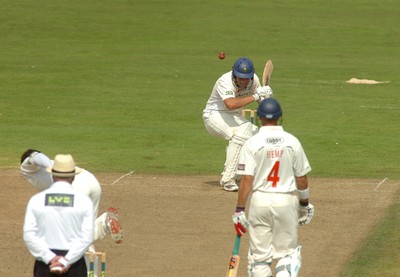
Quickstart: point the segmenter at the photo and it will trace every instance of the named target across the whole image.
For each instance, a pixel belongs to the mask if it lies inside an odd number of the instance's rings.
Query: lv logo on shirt
[[[45,201],[45,206],[50,206],[69,207],[73,207],[74,205],[74,195],[68,194],[62,194],[52,193],[50,194],[46,194]]]

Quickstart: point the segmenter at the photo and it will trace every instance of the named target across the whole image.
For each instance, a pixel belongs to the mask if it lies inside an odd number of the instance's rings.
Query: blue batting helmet
[[[273,119],[277,119],[282,116],[283,112],[280,105],[278,101],[273,98],[267,98],[263,100],[262,100],[259,105],[257,109],[257,115],[261,118]]]
[[[245,57],[240,57],[242,58],[237,59],[232,68],[233,70],[233,74],[235,77],[244,78],[253,78],[255,70],[254,67],[253,63],[250,59]]]

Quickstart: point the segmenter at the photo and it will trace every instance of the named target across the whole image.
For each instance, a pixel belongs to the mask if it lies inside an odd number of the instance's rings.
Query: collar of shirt
[[[281,126],[262,126],[259,130],[259,132],[263,132],[262,133],[266,132],[277,131],[283,131],[283,127]]]
[[[63,181],[57,181],[52,184],[50,188],[51,190],[55,189],[60,190],[64,190],[68,191],[69,190],[73,190],[73,189],[70,183]]]

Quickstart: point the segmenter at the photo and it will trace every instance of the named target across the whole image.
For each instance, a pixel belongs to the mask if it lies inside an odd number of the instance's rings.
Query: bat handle
[[[240,244],[241,240],[241,236],[237,235],[236,236],[234,247],[232,253],[232,255],[238,255],[239,251]]]

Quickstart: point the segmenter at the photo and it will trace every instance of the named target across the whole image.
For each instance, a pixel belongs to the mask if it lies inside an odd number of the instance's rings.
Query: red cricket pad
[[[239,223],[235,223],[237,224],[234,224],[236,231],[238,235],[238,236],[242,236],[245,232],[246,234],[246,228],[245,228]]]

